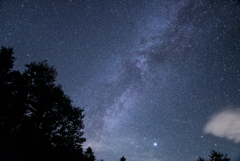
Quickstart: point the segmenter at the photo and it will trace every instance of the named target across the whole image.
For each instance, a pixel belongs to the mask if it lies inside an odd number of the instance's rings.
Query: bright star
[[[154,143],[154,146],[157,146],[157,143]]]

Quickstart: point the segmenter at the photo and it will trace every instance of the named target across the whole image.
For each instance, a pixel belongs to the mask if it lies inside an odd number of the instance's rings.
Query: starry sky
[[[198,156],[207,157],[211,149],[228,154],[230,158],[240,160],[240,39],[240,3],[233,0],[168,0],[27,0],[0,0],[0,45],[14,47],[16,60],[14,69],[22,71],[27,62],[47,60],[50,65],[54,65],[58,71],[57,83],[61,84],[64,91],[73,100],[73,104],[79,107],[84,107],[86,115],[84,121],[85,126],[84,135],[87,139],[83,146],[92,148],[97,158],[107,161],[118,161],[123,154],[129,161],[194,161]]]

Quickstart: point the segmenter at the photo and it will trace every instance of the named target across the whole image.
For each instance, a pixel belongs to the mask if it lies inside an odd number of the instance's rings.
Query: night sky
[[[87,140],[82,147],[91,146],[97,158],[107,161],[118,161],[123,154],[129,161],[189,161],[196,160],[198,156],[207,157],[211,149],[228,154],[230,158],[240,160],[240,3],[232,0],[111,0],[0,0],[0,45],[13,47],[16,59],[14,69],[22,71],[27,62],[47,60],[49,64],[55,66],[58,72],[57,83],[61,84],[64,91],[73,100],[73,104],[79,107],[84,107],[86,115],[84,121],[85,126],[84,135]]]

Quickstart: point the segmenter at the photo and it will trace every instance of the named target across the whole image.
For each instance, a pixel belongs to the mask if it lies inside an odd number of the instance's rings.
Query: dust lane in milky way
[[[240,26],[240,4],[236,1],[225,0],[213,1],[204,0],[196,1],[187,0],[173,1],[128,1],[124,0],[114,1],[69,1],[12,1],[0,1],[0,45],[14,47],[16,60],[15,68],[23,71],[23,65],[32,61],[48,60],[49,64],[54,65],[58,72],[58,83],[62,84],[64,90],[70,97],[75,105],[85,108],[86,116],[84,120],[85,126],[84,134],[87,139],[84,148],[91,146],[97,158],[107,161],[118,160],[123,155],[130,161],[176,161],[195,160],[199,156],[207,157],[211,149],[228,154],[233,159],[239,159],[239,131],[240,85]],[[223,118],[225,123],[221,123]]]

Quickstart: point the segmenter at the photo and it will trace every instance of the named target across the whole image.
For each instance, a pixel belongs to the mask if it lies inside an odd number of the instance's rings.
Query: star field
[[[128,161],[188,161],[196,160],[198,156],[207,157],[212,149],[224,153],[228,153],[230,158],[240,160],[240,66],[240,3],[236,1],[225,0],[213,1],[202,0],[198,1],[186,0],[177,1],[145,0],[136,1],[126,0],[80,0],[52,1],[16,0],[6,1],[2,0],[0,4],[0,45],[13,47],[15,52],[15,69],[24,70],[24,64],[34,61],[48,60],[48,63],[55,66],[58,72],[57,83],[62,84],[63,90],[73,100],[73,104],[85,108],[84,135],[87,140],[84,144],[84,148],[91,147],[98,159],[104,159],[105,161],[118,160],[124,155]]]

